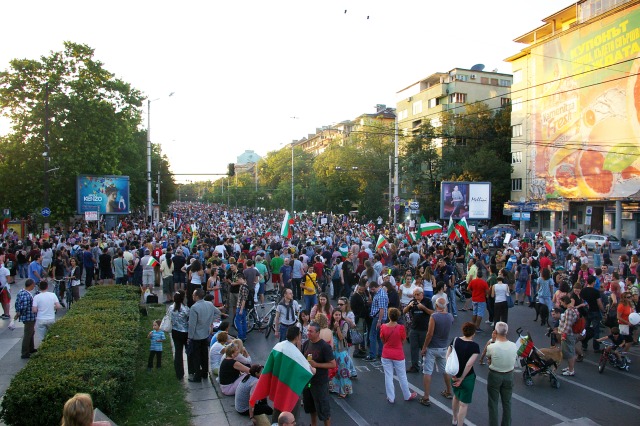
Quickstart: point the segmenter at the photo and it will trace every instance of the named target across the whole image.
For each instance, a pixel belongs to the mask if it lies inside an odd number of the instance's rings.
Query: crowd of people
[[[161,287],[171,323],[176,379],[184,380],[183,352],[187,352],[187,379],[196,383],[208,378],[219,385],[223,394],[235,397],[238,411],[256,421],[257,416],[270,415],[275,423],[279,415],[264,399],[254,406],[248,403],[263,368],[253,362],[245,345],[248,311],[257,303],[264,303],[266,293],[276,293],[275,335],[277,340],[295,342],[316,372],[301,397],[314,425],[319,421],[330,424],[330,393],[344,399],[353,394],[357,375],[354,358],[381,363],[385,376],[385,394],[389,404],[395,404],[394,376],[398,377],[403,399],[430,406],[431,378],[437,365],[446,386],[440,395],[452,400],[453,424],[463,424],[475,385],[474,363],[490,359],[488,383],[490,424],[498,424],[498,400],[503,401],[503,425],[511,422],[509,405],[516,348],[508,339],[510,308],[529,305],[559,345],[568,364],[561,374],[572,377],[590,339],[598,351],[603,323],[620,333],[623,349],[637,341],[629,316],[639,311],[637,277],[639,265],[637,254],[622,254],[615,269],[610,247],[595,248],[592,266],[585,245],[558,235],[552,247],[543,237],[516,239],[498,247],[472,233],[469,241],[451,240],[444,234],[424,235],[414,241],[409,224],[397,226],[361,223],[347,215],[318,214],[298,215],[288,224],[292,234],[280,236],[283,213],[235,209],[195,203],[174,203],[166,220],[151,227],[126,218],[108,232],[81,224],[24,240],[8,232],[0,252],[0,263],[8,267],[5,289],[16,277],[29,278],[16,298],[16,317],[25,323],[24,358],[34,351],[33,330],[42,338],[51,322],[50,314],[63,307],[64,291],[72,291],[75,300],[82,282],[89,289],[95,282],[140,285],[143,299]],[[406,374],[423,373],[424,397],[410,391]],[[160,367],[158,323],[149,334],[152,341],[149,369],[155,356]],[[456,333],[452,329],[460,311],[470,311],[472,315]],[[458,360],[457,374],[445,374],[445,365],[453,352]],[[480,332],[492,335],[482,354],[474,338]],[[47,296],[47,281],[56,281],[55,297]],[[404,348],[408,340],[410,359],[405,361]],[[36,283],[41,294],[32,296]]]

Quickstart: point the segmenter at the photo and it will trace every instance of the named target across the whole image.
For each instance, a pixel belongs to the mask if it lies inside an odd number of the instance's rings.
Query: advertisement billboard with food
[[[129,214],[129,176],[101,176],[81,175],[77,177],[77,208],[78,214],[83,214],[86,212],[98,212],[98,214]]]
[[[640,7],[636,6],[565,34],[533,48],[531,52],[532,82],[530,92],[534,144],[529,167],[535,173],[530,190],[537,198],[600,198],[626,197],[636,193],[640,187],[640,81],[638,74],[640,67]]]

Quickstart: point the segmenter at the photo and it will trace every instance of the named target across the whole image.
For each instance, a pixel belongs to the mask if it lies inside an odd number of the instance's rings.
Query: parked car
[[[591,234],[586,234],[578,238],[578,241],[586,243],[588,249],[593,250],[597,241],[602,247],[607,239],[608,239],[610,243],[611,249],[613,251],[619,250],[621,247],[620,241],[616,237],[611,235]]]
[[[487,239],[492,240],[496,234],[500,235],[505,234],[511,234],[511,238],[512,238],[516,236],[516,232],[515,228],[508,226],[509,227],[497,226],[487,230],[483,233],[483,238]]]

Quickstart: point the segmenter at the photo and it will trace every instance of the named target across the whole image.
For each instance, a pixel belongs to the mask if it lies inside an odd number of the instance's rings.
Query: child
[[[127,267],[127,278],[128,284],[132,284],[133,283],[134,269],[135,269],[133,260],[130,260]]]
[[[611,334],[607,336],[597,339],[598,342],[602,342],[608,339],[614,344],[611,348],[617,359],[619,365],[622,365],[622,357],[620,351],[621,347],[625,345],[625,338],[621,335],[618,327],[611,327]]]
[[[152,371],[153,366],[153,362],[154,354],[156,357],[156,367],[157,369],[161,368],[162,350],[162,343],[165,339],[165,334],[160,329],[161,320],[155,320],[153,323],[153,330],[149,332],[148,337],[151,341],[150,346],[150,352],[148,362],[148,372]]]

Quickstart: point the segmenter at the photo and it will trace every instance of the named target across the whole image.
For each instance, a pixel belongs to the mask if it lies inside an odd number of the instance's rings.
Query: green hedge
[[[138,349],[139,309],[139,288],[125,286],[98,286],[90,288],[79,302],[73,305],[71,310],[51,327],[45,340],[23,369],[13,379],[0,405],[0,416],[6,424],[14,426],[59,425],[64,404],[70,397],[79,392],[89,393],[92,397],[94,405],[109,415],[132,396],[136,357]]]

